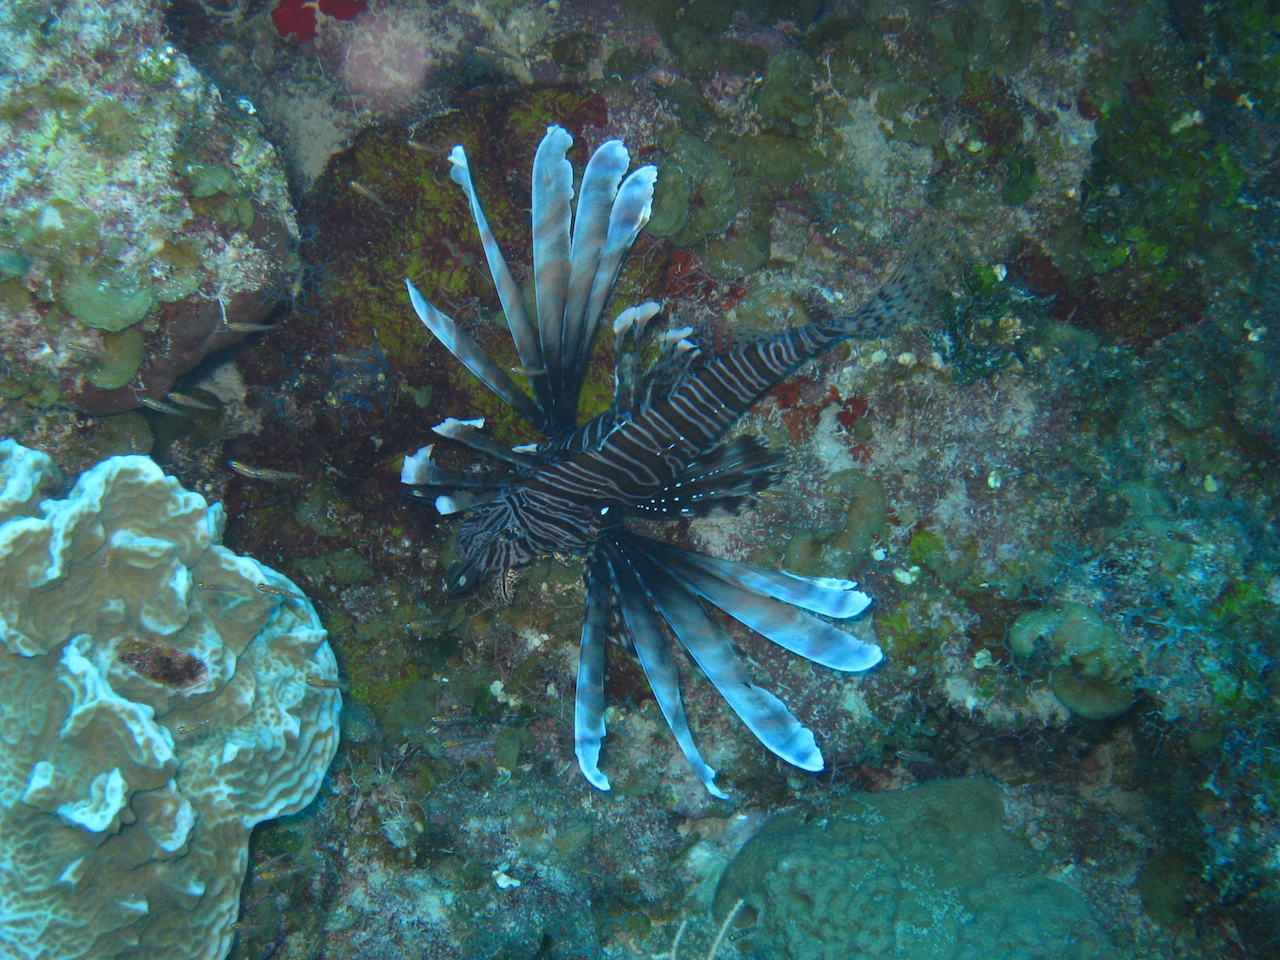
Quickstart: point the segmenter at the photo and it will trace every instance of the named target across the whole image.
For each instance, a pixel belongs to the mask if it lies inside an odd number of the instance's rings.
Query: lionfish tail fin
[[[951,295],[953,286],[962,274],[966,263],[971,257],[965,230],[940,213],[928,213],[911,233],[903,255],[869,300],[850,312],[838,302],[816,293],[809,294],[804,300],[812,316],[821,324],[842,336],[871,337],[880,335],[898,326],[928,318]]]

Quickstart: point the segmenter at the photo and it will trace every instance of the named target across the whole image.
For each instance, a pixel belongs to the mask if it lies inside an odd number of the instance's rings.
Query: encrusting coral
[[[8,958],[99,958],[143,954],[155,958],[222,960],[231,944],[250,831],[257,823],[297,811],[313,800],[336,750],[340,702],[334,658],[311,603],[280,575],[219,545],[225,514],[142,457],[113,457],[84,472],[65,499],[44,499],[57,474],[46,454],[0,441],[0,850],[0,941]]]

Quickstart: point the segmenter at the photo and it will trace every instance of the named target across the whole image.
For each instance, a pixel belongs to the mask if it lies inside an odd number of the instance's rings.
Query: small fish
[[[218,407],[206,403],[188,395],[175,391],[171,391],[166,396],[166,398],[176,404],[183,406],[205,411],[218,412]]]
[[[345,693],[349,688],[349,685],[345,684],[338,680],[316,677],[308,677],[306,683],[310,686],[318,689],[331,690],[338,690]]]
[[[296,473],[268,468],[253,467],[237,460],[231,460],[226,463],[232,471],[247,478],[274,482],[301,479],[301,475]]]
[[[269,595],[282,598],[293,598],[305,600],[308,599],[305,595],[297,591],[263,582],[259,582],[256,587],[260,592]]]
[[[397,219],[394,211],[376,194],[369,188],[355,180],[349,180],[348,185],[351,190],[375,205],[382,214],[392,220]]]
[[[192,723],[183,725],[176,728],[177,732],[180,734],[188,733],[210,722],[210,718],[205,718],[207,719]]]
[[[252,878],[259,883],[269,883],[292,876],[298,873],[301,869],[294,859],[285,855],[268,861],[261,866],[254,869]]]
[[[928,754],[922,751],[907,749],[903,749],[898,751],[896,755],[897,759],[907,762],[928,764],[932,764],[936,762],[934,758]]]
[[[188,412],[183,410],[178,407],[147,397],[137,397],[136,399],[141,405],[157,412],[188,418],[191,416]]]
[[[277,324],[256,324],[233,321],[224,323],[224,329],[239,332],[263,332],[272,330],[276,328]]]

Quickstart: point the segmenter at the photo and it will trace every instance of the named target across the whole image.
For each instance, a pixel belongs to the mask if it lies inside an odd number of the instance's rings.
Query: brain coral
[[[84,473],[64,500],[40,499],[57,479],[49,457],[6,440],[0,443],[0,940],[5,958],[223,958],[230,947],[252,826],[298,810],[313,799],[336,749],[339,702],[334,659],[311,604],[284,577],[219,545],[225,515],[141,456],[112,457]]]
[[[821,818],[806,818],[794,811],[773,817],[728,866],[716,894],[716,913],[724,913],[740,898],[759,913],[760,932],[755,944],[761,955],[778,960],[1039,960],[1117,960],[1120,955],[1110,944],[1079,893],[1044,875],[1046,864],[1002,829],[1003,793],[995,783],[977,779],[941,780],[905,790],[855,795]]]

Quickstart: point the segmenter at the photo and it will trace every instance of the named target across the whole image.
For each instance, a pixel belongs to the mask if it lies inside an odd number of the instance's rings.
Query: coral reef
[[[611,959],[669,954],[681,923],[680,957],[705,956],[718,923],[707,913],[719,872],[766,815],[796,805],[819,821],[850,792],[889,792],[941,777],[986,776],[1005,787],[1005,825],[1055,862],[1117,950],[1154,960],[1272,957],[1280,924],[1280,763],[1276,756],[1280,557],[1274,519],[1280,496],[1280,342],[1271,307],[1280,297],[1277,26],[1270,4],[947,2],[712,0],[378,2],[369,11],[427,34],[434,63],[388,104],[352,98],[341,72],[361,20],[319,20],[311,40],[279,36],[264,0],[174,0],[166,19],[171,41],[233,100],[251,102],[283,154],[298,201],[303,265],[287,322],[237,348],[215,378],[177,388],[221,410],[185,417],[154,409],[87,421],[63,409],[10,401],[0,423],[71,470],[108,452],[152,450],[168,471],[228,508],[227,546],[289,573],[323,609],[348,700],[340,759],[314,813],[255,830],[234,956],[533,955]],[[583,589],[574,563],[542,562],[500,591],[458,600],[439,589],[453,547],[432,514],[400,499],[398,454],[428,441],[426,425],[446,417],[500,414],[413,322],[399,278],[418,277],[488,350],[502,339],[467,218],[444,168],[453,143],[473,155],[496,237],[508,253],[527,248],[526,158],[549,122],[566,125],[584,150],[617,135],[661,168],[653,233],[642,234],[620,298],[658,300],[710,348],[796,322],[815,287],[856,304],[905,246],[924,209],[946,213],[966,237],[993,234],[942,316],[803,368],[741,425],[792,453],[788,483],[739,517],[691,523],[686,544],[744,561],[857,580],[874,600],[868,634],[887,654],[873,674],[836,684],[738,636],[756,671],[817,731],[830,766],[821,779],[787,774],[721,715],[696,671],[684,683],[691,724],[732,798],[709,804],[683,774],[639,671],[619,657],[607,681],[613,795],[595,797],[572,778],[571,693]],[[744,906],[719,948],[724,960],[764,937]],[[229,459],[298,475],[275,483],[229,472]],[[597,405],[609,395],[611,358],[602,355],[588,381]],[[15,259],[0,251],[0,293],[15,291]],[[176,657],[157,674],[182,679],[195,665]],[[128,661],[156,666],[148,646],[125,646]],[[127,371],[131,333],[111,348]],[[490,424],[515,443],[514,421]]]
[[[724,916],[740,900],[756,915],[751,949],[781,960],[835,960],[890,956],[913,960],[977,958],[994,954],[1014,959],[1044,956],[1117,960],[1123,954],[1111,947],[1081,896],[1065,884],[1047,876],[1052,864],[1004,831],[1002,790],[989,780],[940,780],[906,790],[852,795],[811,823],[798,811],[771,818],[727,866],[716,892],[716,911]]]
[[[64,499],[41,499],[58,481],[49,457],[6,440],[0,444],[0,732],[4,744],[0,773],[0,932],[8,957],[114,957],[141,953],[159,958],[222,960],[231,946],[251,829],[258,823],[298,811],[315,797],[337,746],[338,693],[335,663],[311,604],[282,576],[219,545],[225,516],[142,457],[113,457],[83,474]]]

